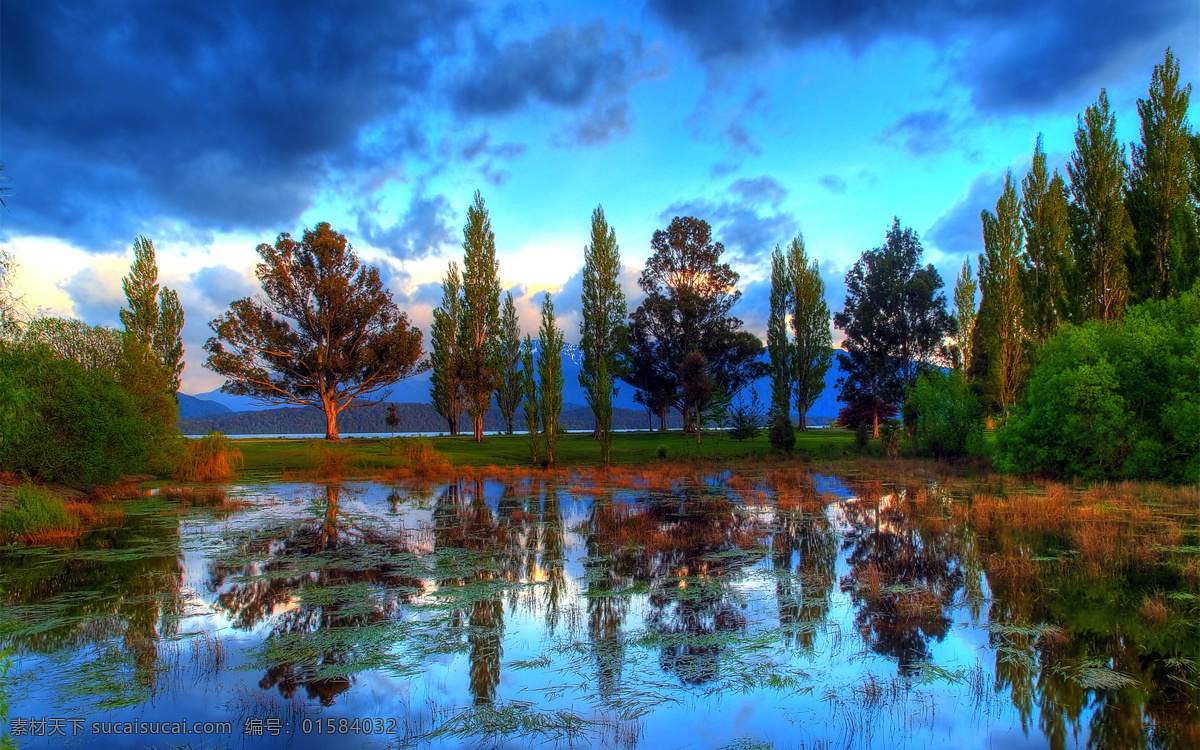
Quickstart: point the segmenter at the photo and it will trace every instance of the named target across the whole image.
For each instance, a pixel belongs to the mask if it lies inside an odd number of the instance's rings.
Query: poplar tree
[[[789,415],[791,398],[793,349],[788,337],[787,322],[789,296],[791,289],[787,258],[782,249],[777,245],[772,255],[771,280],[767,334],[767,345],[771,369],[771,394],[770,413],[772,418],[779,414]]]
[[[987,387],[1003,415],[1017,402],[1027,374],[1027,342],[1025,320],[1025,299],[1022,288],[1022,265],[1021,256],[1025,233],[1020,220],[1021,206],[1010,170],[1006,175],[1005,185],[994,214],[987,211],[981,212],[985,252],[979,256],[979,274],[985,302],[989,306],[988,329],[980,332],[989,357],[989,382]]]
[[[1141,143],[1132,145],[1131,205],[1134,209],[1138,240],[1133,259],[1136,272],[1130,282],[1138,287],[1139,298],[1162,300],[1180,287],[1175,283],[1182,261],[1178,244],[1173,242],[1175,220],[1196,222],[1190,187],[1196,168],[1191,152],[1190,126],[1187,115],[1191,85],[1179,86],[1179,65],[1168,46],[1162,65],[1154,66],[1148,99],[1139,99],[1137,105],[1141,121]]]
[[[1106,91],[1101,89],[1097,104],[1088,107],[1079,119],[1075,138],[1075,150],[1068,165],[1072,202],[1077,218],[1074,227],[1076,260],[1080,275],[1081,313],[1085,318],[1112,321],[1120,318],[1128,299],[1128,283],[1125,256],[1125,248],[1133,238],[1133,229],[1123,200],[1127,166],[1123,147],[1115,137],[1115,118],[1110,112]]]
[[[491,404],[493,393],[497,386],[497,357],[499,346],[499,296],[500,292],[494,235],[481,193],[476,191],[473,204],[468,210],[467,221],[464,227],[464,262],[462,274],[462,304],[458,332],[458,349],[459,375],[468,413],[472,421],[475,442],[483,442],[483,419]]]
[[[792,370],[799,427],[803,431],[807,431],[806,416],[808,411],[824,390],[826,373],[832,361],[832,337],[830,312],[824,298],[825,288],[816,260],[808,261],[802,235],[798,234],[789,246],[787,256],[787,270],[790,280],[791,328],[794,335],[792,350]]]
[[[528,433],[528,447],[530,454],[531,464],[537,465],[539,457],[541,424],[539,409],[538,391],[532,340],[527,333],[522,346],[522,367],[523,407],[526,426]]]
[[[602,206],[597,206],[592,215],[591,242],[584,250],[581,337],[580,343],[583,359],[578,379],[595,417],[595,437],[600,441],[602,464],[609,465],[611,457],[613,398],[618,367],[617,353],[623,348],[626,339],[624,321],[627,315],[626,303],[620,284],[620,257],[614,229],[607,224]]]
[[[543,300],[540,334],[540,343],[537,367],[539,383],[538,388],[538,408],[546,450],[546,463],[551,466],[554,462],[554,449],[558,432],[558,423],[563,403],[563,390],[564,378],[562,364],[562,354],[564,342],[562,331],[556,326],[553,303],[548,292]]]
[[[521,342],[519,325],[512,293],[507,292],[501,316],[500,327],[498,386],[496,400],[507,434],[512,435],[515,415],[522,398],[523,384],[521,369]]]
[[[957,323],[957,331],[954,358],[955,369],[965,377],[970,364],[974,331],[976,326],[977,312],[976,300],[977,284],[968,258],[964,263],[956,283],[954,294],[955,308],[955,319]]]
[[[1024,287],[1030,336],[1040,346],[1054,336],[1062,322],[1072,319],[1072,301],[1068,293],[1073,266],[1066,185],[1056,169],[1053,176],[1048,175],[1041,133],[1036,140],[1030,171],[1022,182],[1021,222],[1025,237],[1025,252],[1023,260]]]
[[[463,406],[463,398],[459,372],[458,340],[457,333],[462,304],[460,275],[457,263],[450,261],[442,285],[442,304],[433,311],[433,319],[430,331],[430,363],[431,367],[430,392],[432,406],[438,414],[447,420],[449,432],[452,436],[459,434],[459,420]]]
[[[184,323],[184,313],[175,291],[157,284],[158,271],[152,241],[140,235],[134,243],[134,259],[128,275],[121,280],[129,308],[120,310],[120,319],[131,341],[144,355],[146,363],[160,366],[168,379],[165,387],[174,396],[178,392],[181,374],[184,368],[181,334]]]

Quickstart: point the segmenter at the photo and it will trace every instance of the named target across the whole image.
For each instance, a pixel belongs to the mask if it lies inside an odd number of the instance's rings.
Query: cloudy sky
[[[1194,0],[1044,0],[935,2],[764,0],[498,3],[461,0],[326,2],[15,0],[4,4],[0,34],[0,147],[10,208],[0,212],[0,240],[16,257],[26,302],[46,312],[116,326],[134,238],[142,233],[156,242],[161,282],[178,290],[187,315],[185,393],[207,392],[222,381],[202,367],[208,324],[232,299],[256,293],[255,246],[326,220],[349,237],[363,259],[380,267],[399,305],[426,331],[447,261],[461,258],[462,223],[475,189],[483,191],[496,234],[502,284],[520,298],[523,329],[534,332],[540,293],[553,292],[570,342],[578,338],[579,278],[592,210],[601,203],[617,233],[631,299],[654,232],[679,214],[707,219],[741,278],[744,299],[735,310],[755,333],[765,334],[768,253],[801,231],[825,278],[831,310],[841,310],[844,273],[864,250],[880,245],[893,216],[917,230],[949,287],[963,260],[981,251],[979,210],[994,207],[1006,168],[1022,176],[1040,131],[1053,165],[1063,169],[1072,148],[1076,116],[1107,87],[1122,141],[1140,137],[1135,105],[1168,44],[1180,60],[1184,81],[1200,82],[1200,8]],[[1193,128],[1200,122],[1199,91],[1190,109]]]

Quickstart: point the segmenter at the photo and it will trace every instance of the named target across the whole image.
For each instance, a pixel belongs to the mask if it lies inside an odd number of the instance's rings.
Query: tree
[[[934,368],[920,375],[916,386],[910,389],[905,411],[911,410],[915,418],[913,437],[918,453],[943,458],[977,455],[983,450],[983,410],[979,396],[966,381],[962,373],[956,371],[944,373]]]
[[[694,349],[706,357],[715,386],[734,397],[743,387],[768,372],[760,360],[763,345],[754,334],[740,330],[742,322],[729,313],[742,294],[735,289],[739,275],[719,259],[724,250],[722,243],[714,242],[708,222],[690,217],[674,217],[666,231],[656,230],[651,241],[652,253],[637,283],[647,296],[630,317],[631,371],[621,377],[642,393],[642,402],[657,410],[663,425],[666,409],[673,406],[683,413],[685,426],[695,423],[683,401],[677,373],[684,357]]]
[[[43,317],[29,321],[20,341],[26,347],[39,346],[44,347],[54,356],[76,362],[89,371],[104,373],[113,378],[119,371],[124,353],[124,337],[122,331],[106,326],[91,326],[77,319]]]
[[[531,464],[537,465],[539,457],[541,424],[539,400],[532,342],[531,337],[527,334],[524,340],[522,348],[522,377],[524,401],[523,406],[525,421],[528,434],[528,442]]]
[[[964,263],[956,284],[954,295],[956,309],[955,316],[957,331],[954,359],[955,369],[965,376],[967,371],[972,350],[972,342],[977,316],[976,298],[977,286],[968,258]]]
[[[715,391],[715,384],[709,372],[707,359],[698,351],[691,351],[684,358],[678,374],[686,413],[693,413],[695,420],[695,430],[697,434],[697,444],[699,444],[702,431],[702,415],[705,408],[712,399]]]
[[[145,353],[163,367],[170,378],[169,387],[171,393],[176,394],[180,385],[180,376],[184,368],[181,334],[184,323],[184,314],[175,291],[157,284],[158,272],[152,240],[139,236],[134,244],[134,260],[129,273],[122,282],[129,308],[120,310],[120,319],[128,334]]]
[[[523,379],[520,367],[521,351],[520,329],[512,295],[510,291],[506,295],[500,325],[498,383],[496,400],[498,408],[505,425],[506,434],[513,435],[513,425],[516,412],[522,398]]]
[[[731,437],[739,441],[756,438],[761,430],[763,421],[763,411],[756,392],[751,389],[752,397],[750,403],[740,398],[732,408],[730,414],[730,427],[728,431]]]
[[[467,221],[464,227],[464,261],[462,277],[462,305],[458,336],[458,354],[460,365],[460,377],[469,416],[472,420],[475,442],[483,442],[483,418],[491,404],[492,394],[498,384],[496,375],[499,343],[499,283],[494,234],[491,229],[490,219],[480,192],[476,191],[473,204],[468,210]]]
[[[1022,182],[1021,222],[1025,237],[1025,250],[1023,260],[1023,291],[1026,302],[1028,327],[1031,338],[1040,346],[1054,336],[1060,324],[1075,317],[1072,298],[1074,267],[1066,183],[1055,169],[1053,176],[1048,176],[1041,134],[1036,140],[1030,171]]]
[[[425,371],[429,365],[422,360],[422,334],[395,305],[376,268],[362,266],[347,239],[322,222],[296,242],[286,233],[279,235],[274,246],[263,243],[256,249],[262,260],[255,269],[266,299],[243,298],[232,303],[230,310],[209,324],[215,334],[206,344],[208,368],[227,378],[222,392],[249,396],[271,403],[290,403],[321,408],[326,417],[326,440],[338,440],[337,415],[344,409],[371,405],[367,397],[403,379]]]
[[[787,258],[781,248],[777,245],[772,255],[768,326],[767,331],[767,346],[771,371],[771,392],[770,413],[790,413],[794,348],[788,337],[787,318],[789,311],[789,296],[792,288]]]
[[[834,316],[834,324],[847,334],[838,365],[845,375],[839,379],[840,399],[868,412],[877,439],[880,419],[886,419],[903,399],[906,387],[913,384],[919,374],[933,366],[936,358],[945,354],[944,338],[956,334],[956,325],[946,309],[941,277],[931,264],[922,268],[919,264],[923,250],[918,237],[911,228],[901,229],[898,219],[894,219],[883,246],[865,252],[845,276],[847,291],[843,311]]]
[[[1176,217],[1195,222],[1195,208],[1190,191],[1190,183],[1197,167],[1192,158],[1190,138],[1191,133],[1187,115],[1191,85],[1179,86],[1179,65],[1168,46],[1162,65],[1154,66],[1148,99],[1139,99],[1137,105],[1141,121],[1141,143],[1132,145],[1131,201],[1136,208],[1137,243],[1140,257],[1135,257],[1136,279],[1131,279],[1139,288],[1140,298],[1163,299],[1175,289],[1181,261],[1178,243],[1172,243]]]
[[[385,420],[391,431],[391,435],[394,439],[395,428],[399,425],[400,421],[397,412],[397,408],[395,403],[389,403]]]
[[[1119,318],[1127,302],[1128,288],[1125,248],[1133,238],[1133,230],[1123,200],[1127,166],[1123,147],[1115,137],[1115,118],[1110,113],[1106,92],[1102,88],[1097,104],[1088,107],[1078,121],[1074,150],[1068,169],[1075,218],[1073,229],[1076,259],[1081,277],[1081,311],[1085,318],[1112,321]]]
[[[551,466],[554,462],[554,448],[559,430],[558,421],[562,410],[564,377],[562,365],[563,333],[555,324],[554,307],[550,295],[546,293],[543,301],[540,334],[540,343],[537,369],[539,378],[538,397],[538,410],[541,421],[546,453],[546,463]]]
[[[985,210],[981,213],[985,250],[979,257],[979,274],[984,303],[988,307],[987,326],[980,330],[981,343],[988,350],[990,367],[987,389],[1003,415],[1016,403],[1025,380],[1028,363],[1028,343],[1025,323],[1026,304],[1023,292],[1021,254],[1024,241],[1023,229],[1020,219],[1021,207],[1010,170],[1006,175],[1005,186],[994,215]]]
[[[598,206],[592,214],[591,241],[584,251],[581,336],[580,343],[583,359],[578,379],[596,420],[595,435],[600,442],[602,464],[609,465],[611,458],[612,420],[612,400],[615,393],[615,377],[618,372],[618,354],[625,345],[625,321],[627,310],[624,295],[620,285],[620,258],[614,230],[607,224],[602,207]]]
[[[440,306],[433,311],[430,340],[430,364],[431,368],[430,393],[432,406],[447,422],[449,431],[452,436],[459,434],[459,420],[462,412],[463,402],[458,351],[458,327],[462,306],[460,274],[457,264],[451,260],[442,283],[442,301]]]
[[[21,297],[16,291],[15,285],[16,263],[9,251],[0,247],[0,342],[17,340],[21,332]]]
[[[831,316],[824,298],[825,286],[819,272],[819,267],[815,259],[810,264],[805,253],[803,238],[799,233],[788,248],[788,273],[790,280],[791,326],[794,337],[792,361],[796,405],[799,429],[807,431],[806,418],[808,411],[824,391],[825,377],[832,360],[832,345]]]

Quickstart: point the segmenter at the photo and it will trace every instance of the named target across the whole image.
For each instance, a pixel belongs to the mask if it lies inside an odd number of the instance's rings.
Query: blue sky
[[[482,190],[494,224],[503,286],[519,298],[524,331],[535,332],[540,293],[552,292],[569,341],[578,339],[579,275],[593,208],[600,203],[617,232],[630,300],[653,233],[681,213],[710,221],[745,294],[735,311],[752,331],[765,335],[769,251],[801,231],[826,280],[831,311],[842,309],[844,274],[863,251],[879,245],[894,215],[921,235],[927,255],[951,287],[962,261],[982,250],[979,211],[994,208],[1006,168],[1022,177],[1040,131],[1052,164],[1064,172],[1078,116],[1107,87],[1123,142],[1140,138],[1135,105],[1169,44],[1181,62],[1183,81],[1200,81],[1200,7],[1192,0],[1139,4],[1101,0],[933,3],[756,1],[503,4],[445,0],[341,4],[322,2],[17,2],[6,2],[0,27],[0,155],[12,194],[0,218],[0,239],[20,263],[18,284],[32,308],[116,326],[134,238],[141,233],[155,240],[162,283],[178,290],[186,312],[184,392],[210,391],[221,381],[202,367],[209,322],[235,298],[255,293],[256,244],[327,221],[348,236],[363,259],[380,267],[398,304],[426,331],[447,260],[461,258],[461,228],[475,189]],[[1200,121],[1194,96],[1190,122]]]

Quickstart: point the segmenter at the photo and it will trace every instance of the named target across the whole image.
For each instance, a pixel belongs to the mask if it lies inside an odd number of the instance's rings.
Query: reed
[[[188,441],[187,448],[183,459],[176,473],[177,478],[192,482],[224,482],[235,478],[237,470],[241,468],[243,461],[243,455],[234,445],[234,441],[218,432],[210,432],[202,438]]]

